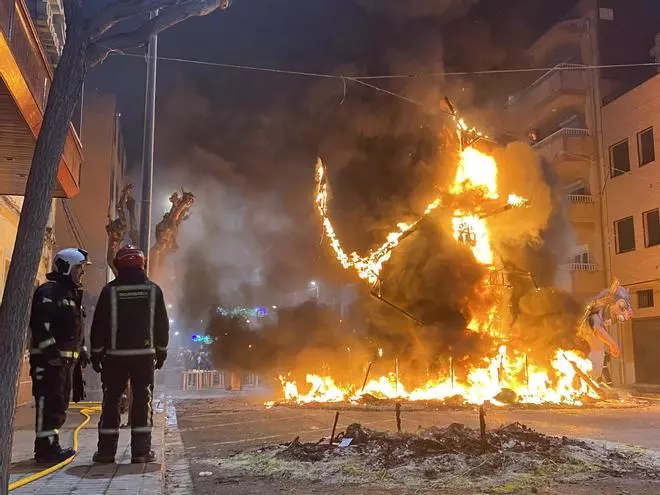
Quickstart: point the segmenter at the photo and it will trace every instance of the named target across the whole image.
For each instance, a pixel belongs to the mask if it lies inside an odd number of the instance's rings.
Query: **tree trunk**
[[[0,495],[8,494],[8,470],[11,458],[16,389],[24,349],[30,301],[44,241],[44,237],[50,210],[54,183],[75,105],[80,100],[84,75],[88,40],[87,25],[83,16],[82,0],[65,0],[67,24],[67,40],[53,81],[27,181],[24,202],[0,311],[0,376],[6,378],[5,385],[0,388],[0,465],[1,472]]]

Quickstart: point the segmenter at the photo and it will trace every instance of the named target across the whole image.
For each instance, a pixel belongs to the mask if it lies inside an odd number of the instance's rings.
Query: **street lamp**
[[[318,303],[319,300],[319,287],[318,283],[314,280],[311,280],[309,284],[309,289],[311,290],[315,290],[316,294],[316,299]]]
[[[174,334],[175,336],[179,336],[180,334],[180,332],[179,331],[175,331]]]

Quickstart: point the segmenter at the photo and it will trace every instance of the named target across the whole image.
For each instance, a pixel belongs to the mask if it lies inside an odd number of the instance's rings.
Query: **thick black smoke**
[[[328,166],[333,188],[332,216],[345,247],[363,252],[380,243],[395,221],[416,219],[430,198],[453,178],[456,144],[450,137],[447,117],[440,112],[446,95],[474,122],[496,123],[484,109],[492,99],[499,105],[514,83],[506,76],[414,78],[369,81],[417,102],[413,104],[355,83],[175,64],[162,61],[159,74],[159,106],[157,132],[158,196],[163,200],[181,186],[196,193],[197,202],[180,232],[180,249],[171,259],[167,285],[179,312],[192,323],[204,316],[209,306],[262,305],[300,287],[319,274],[345,282],[356,282],[348,272],[343,272],[319,240],[321,234],[312,203],[313,165],[320,154]],[[263,0],[244,7],[238,3],[225,13],[185,24],[162,38],[163,54],[336,74],[405,74],[442,73],[448,70],[480,70],[525,64],[525,49],[533,39],[542,1],[483,2],[452,0],[322,0],[270,2]],[[474,336],[466,338],[465,323],[485,300],[476,288],[483,270],[451,240],[442,211],[437,213],[396,251],[385,273],[387,294],[425,322],[422,328],[367,295],[353,311],[368,323],[356,327],[360,351],[370,356],[374,348],[385,347],[388,356],[403,349],[419,361],[412,364],[420,370],[449,352],[461,357],[480,352],[487,342]],[[546,217],[502,217],[502,225],[519,225],[518,235],[498,228],[496,242],[507,267],[537,273],[542,283],[551,285],[554,275],[552,268],[565,254],[566,239],[559,201],[549,179],[535,180],[534,191],[510,174],[503,178],[505,191],[531,196],[541,191],[534,214]],[[343,355],[346,338],[340,327],[296,309],[291,325],[280,325],[277,333],[306,344],[304,354],[319,348],[324,356]],[[278,345],[278,337],[267,337],[261,361],[283,369],[281,354],[294,363],[303,347]],[[517,169],[538,174],[539,167],[524,168],[527,158],[514,158]],[[515,284],[520,299],[528,293],[527,279]],[[318,336],[314,341],[305,340],[307,334]],[[216,38],[221,32],[231,43]]]

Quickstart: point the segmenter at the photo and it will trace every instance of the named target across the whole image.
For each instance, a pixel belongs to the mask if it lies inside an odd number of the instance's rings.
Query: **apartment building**
[[[607,279],[605,271],[606,261],[603,243],[599,196],[602,180],[598,165],[597,124],[599,119],[598,86],[592,74],[583,67],[598,59],[592,17],[588,15],[564,20],[556,24],[538,39],[528,50],[531,67],[553,67],[508,98],[505,111],[505,124],[511,139],[528,139],[539,155],[549,162],[564,190],[575,239],[573,251],[560,267],[561,285],[584,301],[607,285]]]
[[[86,150],[81,180],[84,185],[79,194],[70,199],[62,199],[57,208],[55,234],[59,246],[82,245],[89,253],[93,263],[87,271],[85,284],[90,307],[94,303],[102,288],[112,277],[112,272],[106,261],[107,243],[107,234],[105,229],[110,214],[115,219],[115,206],[121,191],[126,165],[126,157],[121,126],[121,116],[117,110],[115,96],[102,94],[90,90],[85,93],[81,136]]]
[[[660,247],[660,164],[656,158],[660,128],[660,75],[657,75],[607,104],[603,110],[603,140],[607,148],[608,177],[605,187],[605,213],[610,232],[611,273],[619,279],[631,292],[634,311],[633,321],[622,328],[619,337],[624,344],[623,353],[624,378],[627,384],[651,384],[660,385],[660,366],[657,359],[660,354]]]
[[[660,314],[655,308],[653,295],[658,285],[654,279],[660,259],[653,249],[660,241],[659,201],[652,200],[653,187],[660,188],[660,174],[654,179],[655,141],[654,127],[660,133],[660,116],[652,95],[660,89],[657,68],[647,64],[660,54],[660,43],[655,42],[660,28],[660,11],[652,0],[639,0],[634,4],[625,0],[583,0],[559,22],[554,25],[529,48],[530,66],[551,68],[513,94],[506,105],[505,122],[512,139],[526,139],[551,166],[564,190],[575,240],[573,251],[560,270],[562,286],[584,300],[591,298],[617,278],[634,293],[635,319],[632,323],[613,326],[610,331],[622,346],[622,358],[612,360],[610,368],[615,384],[660,383],[660,369],[655,358],[660,350]],[[630,64],[641,64],[637,67],[619,67]]]
[[[57,62],[64,42],[64,15],[60,0],[0,0],[0,264],[0,295],[4,289],[7,272],[13,251],[27,177],[29,172],[37,136],[41,126],[49,91],[52,83],[54,66]],[[79,192],[82,149],[76,130],[72,124],[69,129],[57,175],[55,197],[71,197]],[[54,231],[54,206],[50,218],[36,283],[45,282],[45,275],[49,270],[55,244]],[[26,359],[21,373],[17,401],[20,405],[31,400],[31,385]]]

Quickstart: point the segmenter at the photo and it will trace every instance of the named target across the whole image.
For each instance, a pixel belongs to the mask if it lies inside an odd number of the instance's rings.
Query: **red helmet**
[[[141,249],[131,245],[128,245],[121,248],[117,253],[115,257],[114,264],[117,269],[136,267],[143,268],[146,260],[145,256]]]

